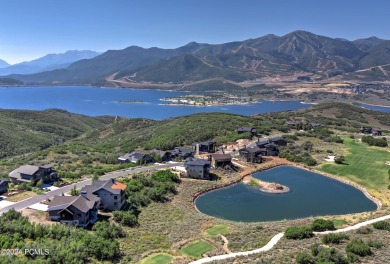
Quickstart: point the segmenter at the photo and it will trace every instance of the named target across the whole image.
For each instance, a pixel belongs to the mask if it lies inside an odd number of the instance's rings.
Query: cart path
[[[268,251],[272,249],[279,241],[284,235],[284,231],[283,233],[279,233],[273,237],[271,239],[266,245],[260,248],[250,251],[239,252],[221,255],[203,258],[192,262],[189,264],[201,264],[210,262],[218,260],[221,260],[233,258],[241,256],[246,256],[259,253]],[[344,228],[331,231],[318,232],[314,232],[316,235],[346,232],[356,230],[362,227],[381,221],[388,220],[390,219],[390,215],[385,215],[385,216],[362,222],[355,225]]]

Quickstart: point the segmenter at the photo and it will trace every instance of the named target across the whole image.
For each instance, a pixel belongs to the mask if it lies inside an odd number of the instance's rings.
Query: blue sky
[[[164,48],[174,48],[192,41],[212,43],[221,43],[259,37],[269,33],[283,35],[295,30],[305,30],[322,35],[352,39],[369,37],[374,35],[386,39],[390,39],[390,1],[386,0],[322,0],[273,0],[269,1],[251,0],[234,1],[230,0],[199,0],[195,1],[179,0],[68,0],[61,1],[49,0],[2,0],[0,4],[0,59],[13,63],[34,59],[49,53],[56,53],[77,49],[87,49],[99,51],[105,51],[109,49],[120,49],[133,45],[148,47],[156,46]]]

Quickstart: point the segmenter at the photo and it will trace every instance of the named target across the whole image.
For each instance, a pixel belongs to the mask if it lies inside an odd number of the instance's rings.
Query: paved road
[[[19,202],[17,202],[9,206],[0,209],[0,215],[5,212],[11,209],[15,209],[15,210],[19,211],[28,207],[32,205],[43,201],[53,197],[56,195],[62,195],[62,193],[66,193],[71,191],[74,186],[78,189],[90,184],[91,184],[92,179],[81,181],[76,183],[59,188],[59,189],[48,192],[46,194],[42,195],[35,196]],[[106,180],[119,177],[137,173],[159,169],[175,167],[176,166],[182,166],[184,163],[170,163],[168,164],[164,164],[141,167],[129,168],[131,169],[121,171],[117,171],[107,174],[101,176],[99,180]]]
[[[223,260],[233,258],[240,256],[246,256],[263,252],[271,250],[279,241],[284,235],[284,233],[279,233],[273,237],[266,245],[260,248],[250,251],[239,252],[203,258],[192,262],[189,264],[201,264],[210,262],[218,260]],[[331,231],[317,232],[313,232],[317,235],[335,233],[339,233],[351,231],[356,230],[362,227],[381,221],[388,220],[390,219],[390,215],[386,215],[381,217],[362,222],[355,225],[344,228]]]

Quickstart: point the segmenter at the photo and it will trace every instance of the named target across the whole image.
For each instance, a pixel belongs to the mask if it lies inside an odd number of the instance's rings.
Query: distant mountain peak
[[[5,61],[0,59],[0,68],[4,68],[10,66],[10,64],[9,64]]]

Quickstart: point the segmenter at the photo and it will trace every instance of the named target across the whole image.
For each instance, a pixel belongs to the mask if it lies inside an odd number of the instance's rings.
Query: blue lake
[[[355,105],[359,106],[366,109],[377,111],[390,113],[390,105],[387,107],[382,106],[366,105],[368,104],[355,103]]]
[[[159,99],[166,97],[173,97],[187,94],[183,92],[176,92],[152,90],[144,90],[74,86],[73,87],[49,86],[47,87],[0,87],[0,108],[9,109],[18,109],[41,110],[52,108],[57,108],[64,109],[68,111],[92,116],[105,115],[116,115],[130,117],[141,117],[159,120],[184,115],[203,112],[224,112],[244,115],[248,115],[271,112],[276,112],[306,108],[312,106],[307,104],[303,104],[298,101],[262,101],[258,103],[249,105],[235,105],[204,107],[180,106],[176,106],[160,105],[165,103]],[[146,102],[144,103],[133,104],[117,103],[121,100],[138,100]]]
[[[331,215],[336,215],[362,212],[375,210],[377,208],[376,204],[369,199],[359,190],[351,186],[313,172],[289,166],[282,166],[269,170],[254,174],[253,177],[270,182],[276,182],[284,185],[290,187],[290,192],[282,194],[272,194],[261,192],[256,188],[241,183],[225,188],[213,191],[205,194],[196,199],[195,203],[199,211],[208,215],[228,220],[246,222],[269,221],[303,218],[312,216]]]

